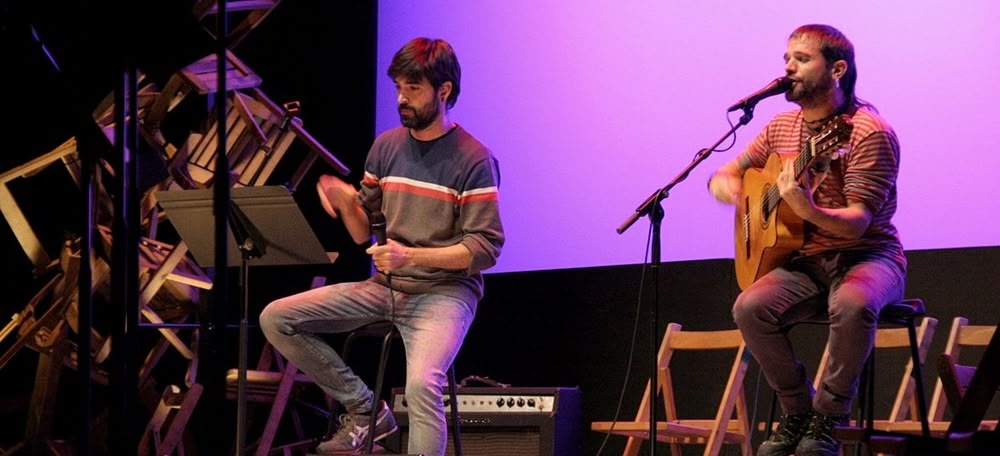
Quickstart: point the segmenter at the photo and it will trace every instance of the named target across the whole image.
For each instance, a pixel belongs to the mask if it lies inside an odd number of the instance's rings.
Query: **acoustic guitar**
[[[737,282],[741,289],[745,289],[766,273],[785,263],[793,252],[801,248],[804,242],[804,223],[781,198],[776,183],[777,177],[782,167],[782,155],[771,153],[763,169],[748,169],[743,176],[743,190],[736,204],[735,233],[735,263]],[[836,159],[842,144],[849,140],[853,127],[848,116],[842,115],[830,121],[821,132],[809,138],[805,146],[794,159],[794,177],[801,182],[802,175],[817,161],[824,158]]]

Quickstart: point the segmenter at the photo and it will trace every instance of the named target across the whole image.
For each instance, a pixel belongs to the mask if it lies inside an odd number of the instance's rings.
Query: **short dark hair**
[[[792,32],[789,38],[801,38],[805,37],[817,39],[820,44],[820,50],[827,63],[828,67],[838,60],[844,60],[847,64],[846,71],[840,81],[840,86],[844,93],[848,110],[853,110],[862,107],[875,111],[874,106],[867,102],[858,98],[855,93],[855,87],[858,75],[853,44],[842,32],[832,26],[821,24],[807,24],[799,27]]]
[[[418,37],[408,42],[395,54],[387,72],[389,77],[394,80],[400,77],[415,81],[419,81],[426,78],[436,90],[440,88],[444,82],[449,81],[453,84],[446,103],[448,109],[452,108],[456,103],[460,90],[461,69],[456,55],[450,44],[443,40]]]

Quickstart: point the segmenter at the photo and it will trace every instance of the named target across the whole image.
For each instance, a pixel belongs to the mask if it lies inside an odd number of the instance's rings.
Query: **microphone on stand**
[[[770,82],[767,86],[731,105],[726,112],[731,112],[740,109],[752,108],[761,100],[769,97],[787,92],[792,86],[793,81],[786,76],[777,78]]]

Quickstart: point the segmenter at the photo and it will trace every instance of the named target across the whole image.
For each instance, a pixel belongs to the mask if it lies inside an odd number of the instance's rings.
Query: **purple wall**
[[[782,58],[788,34],[799,24],[818,22],[837,26],[855,43],[859,72],[858,95],[874,104],[895,127],[902,145],[899,212],[895,218],[908,250],[999,245],[995,175],[1000,166],[1000,141],[994,111],[1000,104],[1000,30],[993,25],[1000,16],[1000,3],[988,0],[953,2],[872,1],[810,2],[787,0],[762,2],[629,0],[599,1],[510,0],[498,2],[433,0],[419,2],[380,0],[379,13],[377,131],[398,125],[393,87],[385,72],[392,54],[413,36],[441,37],[453,43],[463,68],[462,94],[451,116],[495,151],[502,168],[501,206],[509,242],[493,273],[640,263],[645,260],[650,221],[643,217],[621,236],[615,231],[645,199],[687,167],[697,151],[712,144],[729,130],[725,108],[784,72]],[[733,150],[712,154],[664,200],[663,261],[732,257],[732,208],[715,203],[704,187],[710,173],[746,144],[776,112],[796,107],[777,96],[759,103],[752,122],[738,131]]]

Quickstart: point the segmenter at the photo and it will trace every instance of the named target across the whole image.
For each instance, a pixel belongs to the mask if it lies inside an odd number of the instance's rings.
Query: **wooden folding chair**
[[[969,386],[976,368],[971,362],[978,361],[978,357],[969,354],[970,351],[980,355],[988,344],[996,331],[996,326],[988,325],[970,325],[966,317],[954,317],[948,341],[937,363],[939,377],[932,396],[930,410],[935,430],[946,431],[952,420],[946,418],[946,409],[954,416],[957,407]],[[979,425],[981,430],[996,429],[997,420],[982,420]],[[967,349],[964,357],[962,349]]]
[[[295,448],[314,444],[314,441],[306,437],[301,416],[295,408],[290,406],[296,393],[306,385],[314,384],[312,379],[300,372],[294,364],[283,357],[268,344],[265,344],[256,368],[248,370],[246,374],[246,399],[247,403],[271,404],[259,438],[251,447],[256,446],[255,455],[260,456],[270,455],[274,447],[282,419],[288,410],[298,440],[294,445],[282,445],[282,452],[288,454]],[[238,400],[238,369],[229,369],[226,375],[226,397],[231,400]],[[327,403],[322,406],[328,411],[331,404],[327,397]]]
[[[153,414],[142,435],[137,454],[141,456],[162,456],[173,455],[184,456],[183,433],[203,390],[202,385],[196,383],[190,386],[186,391],[175,385],[169,385],[165,388],[160,400]]]
[[[227,54],[227,99],[225,128],[227,132],[226,154],[229,159],[233,185],[247,186],[264,185],[295,139],[301,139],[308,147],[310,154],[299,167],[290,181],[292,188],[296,187],[318,157],[344,176],[349,173],[349,169],[316,140],[303,128],[301,119],[297,117],[298,105],[294,102],[279,105],[260,90],[261,79],[233,53]],[[193,132],[186,142],[176,147],[162,146],[168,156],[170,173],[182,188],[203,188],[211,185],[217,150],[217,116],[206,119],[204,131]],[[159,129],[170,111],[192,92],[203,96],[215,93],[218,88],[218,77],[216,71],[216,55],[212,54],[179,71],[171,77],[163,91],[144,116],[143,123],[149,137],[159,137]]]
[[[21,348],[30,348],[39,354],[25,429],[25,442],[34,448],[53,443],[51,437],[63,371],[67,368],[78,369],[77,348],[71,334],[75,332],[80,337],[90,337],[93,349],[91,353],[92,369],[87,373],[92,381],[105,385],[109,384],[108,373],[98,366],[107,358],[110,347],[109,340],[92,328],[90,334],[80,335],[78,321],[78,285],[81,257],[79,244],[66,240],[61,251],[59,260],[53,267],[53,275],[28,304],[3,331],[4,336],[17,332],[18,337],[0,357],[0,370]],[[110,287],[109,265],[96,256],[92,263],[92,290],[107,297]]]
[[[286,410],[290,410],[297,442],[280,446],[280,450],[285,456],[291,456],[291,451],[306,446],[310,446],[316,443],[313,439],[306,439],[301,417],[296,409],[289,406],[298,390],[307,385],[314,384],[311,378],[303,373],[291,362],[287,360],[266,341],[255,368],[247,370],[246,375],[245,391],[247,403],[256,403],[271,404],[264,427],[256,444],[255,455],[264,456],[279,450],[274,446],[280,425]],[[225,380],[226,388],[226,397],[231,400],[238,400],[239,386],[239,369],[228,369]],[[323,286],[326,282],[326,277],[316,275],[311,284],[311,289]],[[321,408],[325,411],[332,408],[332,398],[323,394],[325,402]]]
[[[874,431],[868,440],[871,452],[901,456],[908,454],[964,454],[973,452],[973,440],[977,433],[996,433],[996,420],[982,420],[981,415],[973,421],[954,417],[950,422],[946,417],[946,407],[951,406],[952,417],[960,415],[955,404],[963,404],[967,387],[971,390],[977,367],[958,363],[959,355],[963,348],[981,354],[980,363],[988,362],[987,355],[988,347],[995,336],[996,326],[970,325],[964,317],[955,317],[947,344],[938,361],[939,380],[936,386],[929,409],[931,437],[926,437],[914,434],[921,434],[920,426],[908,421],[892,423],[885,428]],[[973,407],[981,413],[989,407],[989,402],[976,401]],[[995,397],[988,391],[978,390],[979,400]],[[994,382],[992,386],[986,383],[987,387],[1000,391]],[[960,423],[960,430],[955,429],[955,423]],[[994,454],[983,448],[986,454]]]
[[[913,376],[914,364],[913,359],[909,359],[899,377],[900,381],[892,407],[888,416],[882,419],[875,419],[873,423],[875,429],[882,430],[889,430],[896,427],[906,427],[920,433],[921,424],[916,403],[918,391]],[[879,328],[876,332],[874,348],[876,352],[873,356],[893,350],[907,350],[911,348],[907,328]],[[924,364],[934,336],[938,321],[932,317],[924,317],[917,328],[917,342],[920,362]],[[828,352],[825,351],[818,370],[817,379],[822,378],[822,373],[826,367]],[[885,369],[880,369],[879,373],[884,373]]]
[[[18,179],[29,178],[60,162],[65,168],[69,176],[77,185],[81,185],[82,173],[79,155],[75,138],[71,138],[53,150],[26,163],[0,174],[0,211],[10,226],[21,247],[30,260],[36,271],[45,269],[52,261],[10,189],[9,184]]]
[[[226,13],[236,16],[238,20],[230,20],[234,23],[227,32],[227,44],[230,49],[237,46],[247,34],[253,30],[258,24],[266,18],[273,9],[277,7],[281,0],[231,0],[226,2]],[[215,38],[217,30],[214,20],[218,13],[218,0],[198,0],[192,10],[196,19],[206,25],[205,29]]]
[[[662,394],[666,420],[657,422],[655,430],[657,442],[669,442],[672,454],[680,455],[684,444],[704,445],[704,456],[718,455],[723,444],[738,445],[743,456],[750,456],[752,452],[750,444],[750,428],[743,382],[751,357],[738,330],[684,331],[679,323],[669,323],[658,353],[658,380],[655,391]],[[681,375],[673,375],[675,371],[683,370],[672,365],[673,356],[680,351],[700,351],[717,350],[733,354],[729,375],[714,417],[710,419],[681,417],[676,406],[674,383]],[[635,456],[639,453],[642,441],[649,441],[650,419],[649,401],[653,386],[648,383],[635,418],[631,421],[600,421],[591,423],[591,430],[629,437],[623,455]],[[696,366],[686,366],[689,372],[702,369]]]
[[[205,132],[192,132],[179,148],[167,141],[161,129],[168,115],[189,94],[210,95],[218,91],[217,55],[211,54],[175,72],[161,91],[147,83],[139,91],[139,128],[145,141],[162,155],[167,165],[169,178],[146,191],[142,203],[143,225],[147,235],[140,241],[140,261],[142,280],[139,299],[140,313],[146,325],[156,327],[164,337],[150,353],[140,373],[140,384],[144,383],[156,362],[168,346],[174,346],[182,357],[190,361],[197,355],[180,339],[177,325],[187,319],[185,315],[166,316],[156,309],[156,302],[177,303],[181,307],[194,300],[197,290],[210,290],[212,282],[196,263],[190,260],[186,243],[179,241],[174,245],[157,240],[157,227],[162,215],[156,206],[155,193],[160,190],[206,188],[213,186],[217,146],[217,119],[206,114]],[[226,155],[230,162],[232,180],[225,185],[244,186],[264,186],[295,138],[304,138],[314,152],[312,158],[305,161],[293,180],[295,184],[305,176],[305,162],[312,165],[319,154],[328,162],[340,164],[332,155],[301,129],[301,121],[292,118],[295,114],[279,107],[258,90],[261,79],[230,50],[226,55],[226,84],[228,91],[225,126],[227,133]],[[108,97],[95,110],[94,117],[105,132],[113,131],[113,98]],[[110,244],[110,233],[103,232],[106,243]]]

